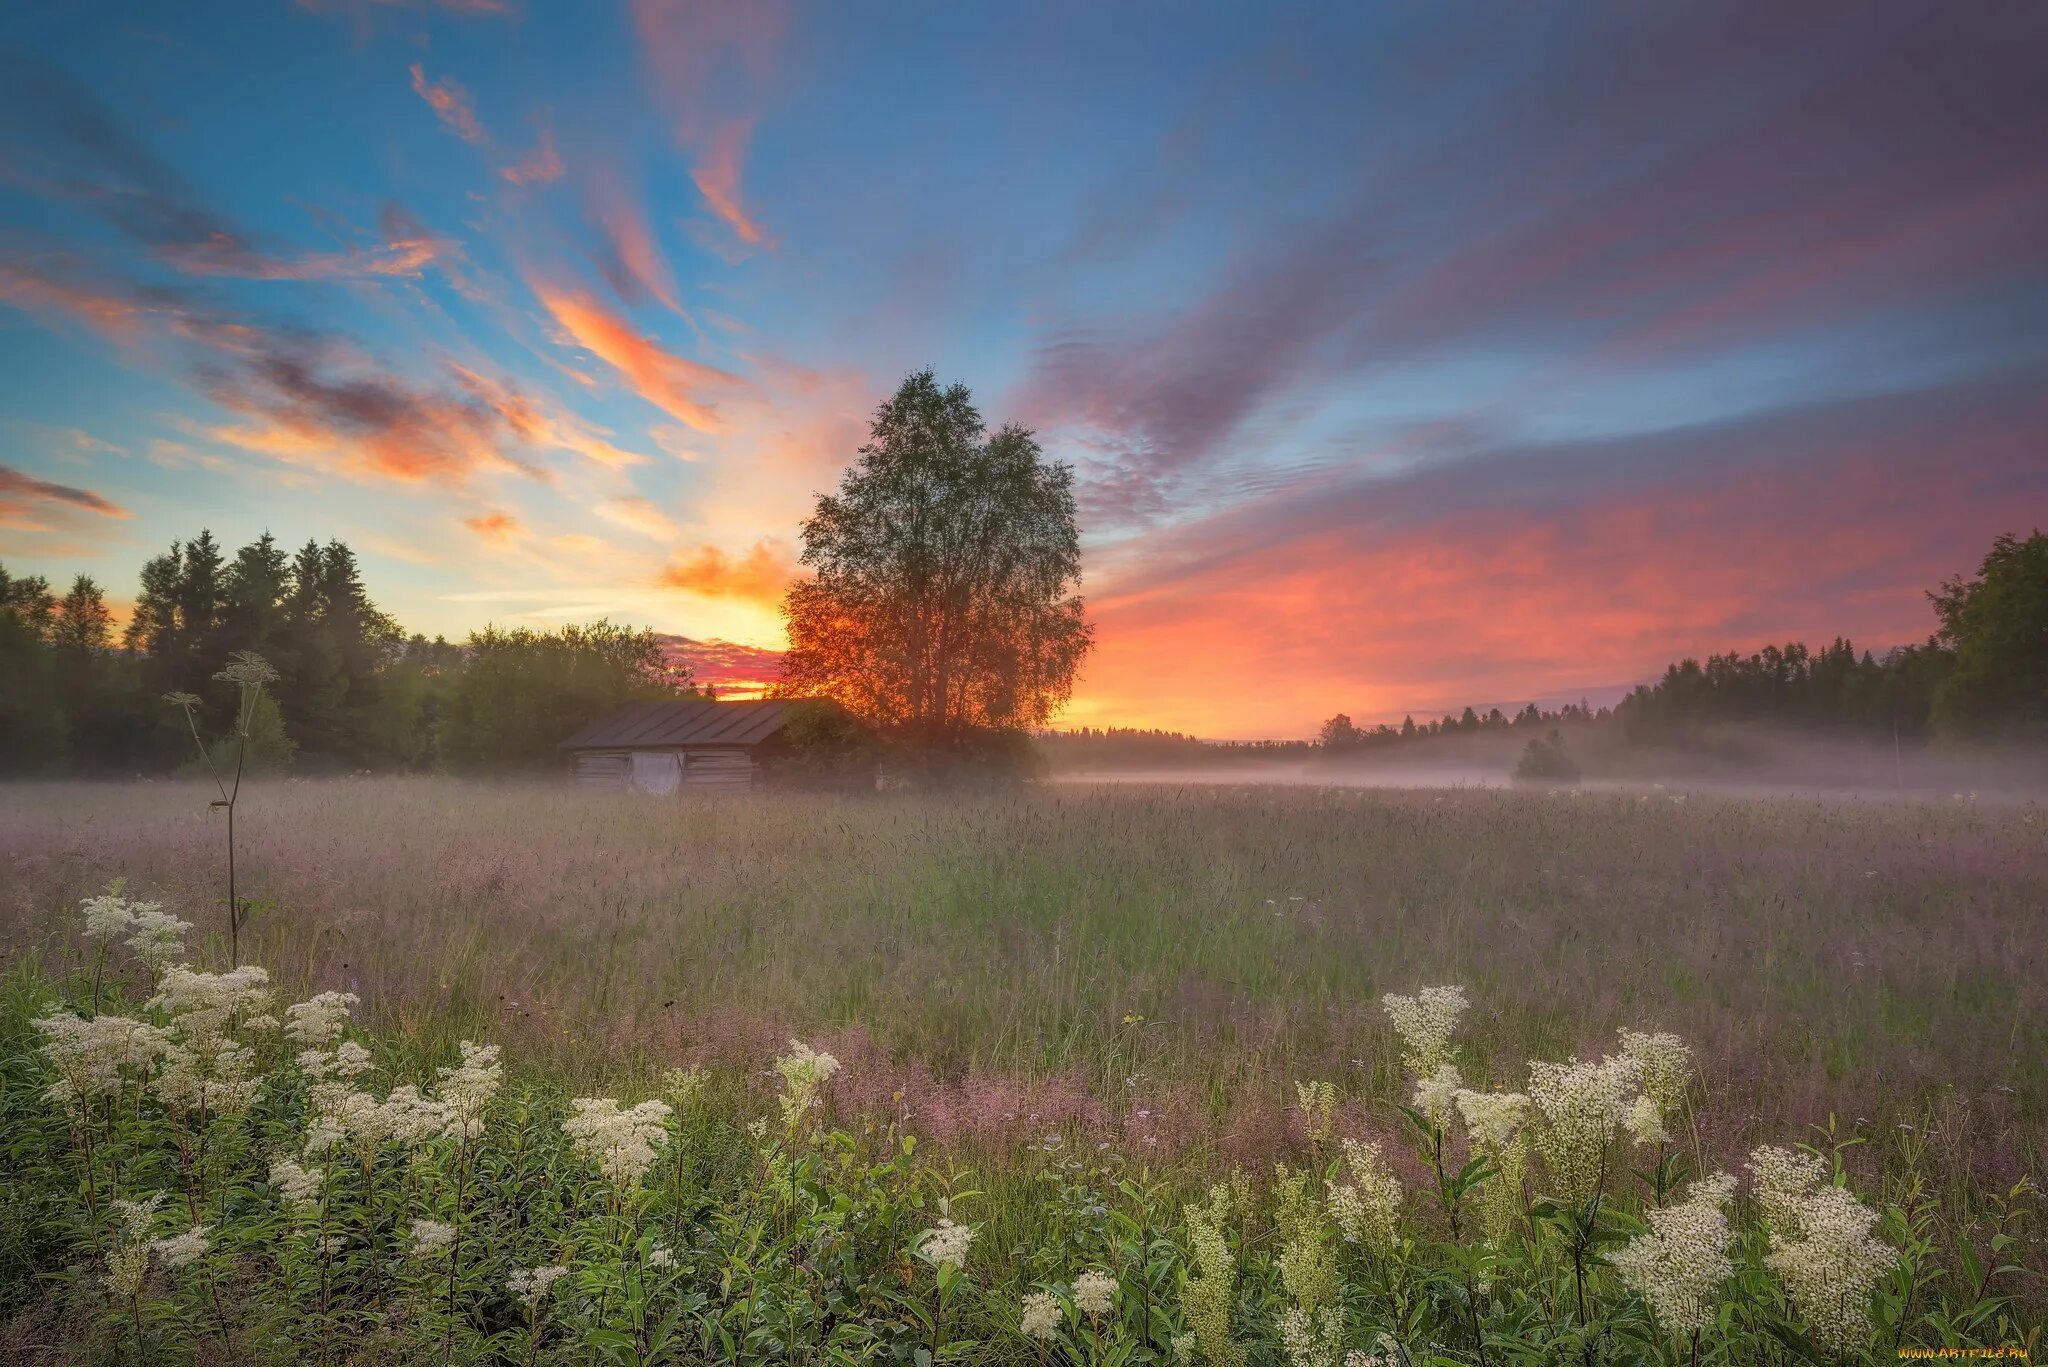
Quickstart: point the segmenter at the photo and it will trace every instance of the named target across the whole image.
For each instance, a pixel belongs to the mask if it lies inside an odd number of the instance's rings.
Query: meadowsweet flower
[[[382,1135],[386,1140],[410,1151],[417,1150],[436,1137],[447,1131],[451,1122],[451,1109],[446,1103],[423,1097],[415,1085],[395,1086],[377,1109]]]
[[[272,999],[267,970],[255,965],[244,965],[219,974],[196,971],[179,963],[166,967],[148,1007],[169,1014],[173,1029],[188,1040],[199,1040],[223,1033],[237,1016],[255,1015],[268,1009]]]
[[[1796,1239],[1800,1232],[1800,1211],[1805,1198],[1825,1181],[1828,1175],[1826,1163],[1817,1156],[1776,1146],[1762,1146],[1753,1151],[1748,1164],[1758,1205],[1766,1226],[1772,1234]]]
[[[1025,1295],[1023,1299],[1020,1316],[1020,1332],[1027,1337],[1049,1342],[1056,1338],[1063,1315],[1063,1309],[1054,1295],[1044,1290]]]
[[[1382,1004],[1403,1044],[1403,1064],[1409,1071],[1419,1077],[1430,1076],[1452,1061],[1451,1037],[1468,1005],[1464,988],[1455,986],[1425,988],[1412,998],[1389,994],[1383,997]]]
[[[662,1080],[663,1093],[677,1115],[686,1113],[701,1093],[708,1079],[708,1073],[701,1067],[693,1065],[686,1069],[671,1069],[664,1073]]]
[[[324,1179],[321,1171],[308,1169],[287,1157],[272,1161],[269,1170],[270,1185],[287,1204],[297,1209],[304,1209],[317,1203]]]
[[[1773,1230],[1766,1265],[1778,1274],[1794,1304],[1824,1346],[1844,1356],[1867,1349],[1871,1327],[1870,1300],[1872,1291],[1896,1264],[1896,1252],[1871,1232],[1879,1215],[1844,1188],[1827,1183],[1806,1195],[1798,1205],[1796,1237]]]
[[[288,1038],[302,1045],[316,1048],[332,1044],[340,1037],[360,999],[354,992],[324,991],[309,999],[286,1008],[284,1032]]]
[[[193,928],[193,924],[164,911],[157,904],[142,904],[132,908],[132,920],[125,944],[154,974],[160,975],[185,954],[185,937]]]
[[[1633,1240],[1609,1258],[1625,1282],[1648,1302],[1665,1332],[1682,1338],[1701,1330],[1713,1321],[1719,1304],[1718,1290],[1734,1270],[1728,1250],[1733,1236],[1724,1210],[1733,1196],[1734,1179],[1723,1172],[1690,1184],[1686,1200],[1648,1213],[1652,1231]]]
[[[107,1283],[111,1292],[120,1298],[132,1300],[140,1294],[149,1264],[152,1242],[149,1236],[156,1212],[165,1199],[165,1193],[159,1192],[140,1202],[117,1198],[113,1203],[114,1215],[120,1226],[107,1256]]]
[[[785,1092],[780,1101],[785,1120],[793,1126],[807,1113],[826,1082],[841,1070],[840,1062],[831,1054],[817,1051],[792,1038],[789,1053],[776,1059],[775,1068],[785,1082]]]
[[[1456,1097],[1462,1088],[1463,1080],[1457,1067],[1446,1062],[1429,1075],[1419,1078],[1411,1098],[1411,1105],[1440,1131],[1448,1128]]]
[[[452,1225],[427,1219],[415,1219],[410,1228],[408,1243],[408,1251],[415,1255],[430,1256],[449,1248],[452,1244],[455,1232]]]
[[[201,1034],[189,1044],[173,1044],[165,1053],[163,1066],[152,1087],[164,1104],[178,1111],[229,1115],[246,1109],[261,1088],[261,1078],[255,1073],[253,1050],[221,1034]]]
[[[1343,1315],[1340,1308],[1328,1305],[1312,1315],[1298,1306],[1288,1308],[1279,1325],[1283,1349],[1290,1367],[1336,1367],[1344,1335]]]
[[[132,1070],[145,1070],[173,1047],[165,1030],[131,1018],[103,1014],[85,1019],[66,1009],[30,1022],[46,1041],[39,1047],[60,1077],[44,1094],[47,1100],[75,1110],[88,1100],[120,1094]]]
[[[531,1311],[550,1295],[555,1284],[569,1273],[569,1268],[559,1265],[547,1265],[528,1269],[515,1269],[507,1279],[507,1289]]]
[[[1392,1252],[1399,1240],[1398,1226],[1403,1193],[1400,1182],[1385,1165],[1379,1144],[1346,1138],[1342,1144],[1351,1181],[1342,1185],[1329,1183],[1328,1192],[1332,1218],[1344,1240],[1383,1255]]]
[[[1182,1293],[1183,1316],[1203,1356],[1215,1367],[1246,1367],[1249,1351],[1230,1337],[1229,1316],[1235,1297],[1235,1261],[1223,1232],[1234,1200],[1233,1186],[1218,1182],[1210,1188],[1208,1204],[1186,1207],[1186,1224],[1192,1273],[1185,1281]]]
[[[669,1247],[657,1242],[652,1247],[647,1256],[646,1263],[649,1268],[659,1270],[672,1269],[676,1264],[675,1254]]]
[[[212,1226],[196,1226],[180,1234],[152,1241],[149,1247],[164,1268],[172,1270],[182,1269],[207,1253],[211,1246],[208,1236]]]
[[[655,1146],[668,1138],[663,1123],[672,1112],[669,1106],[659,1100],[647,1100],[623,1111],[616,1100],[605,1098],[577,1098],[571,1104],[575,1113],[561,1124],[579,1158],[595,1162],[606,1179],[620,1188],[636,1188],[657,1157]]]
[[[125,933],[132,925],[134,908],[140,905],[154,906],[158,904],[133,904],[122,893],[123,881],[118,879],[110,883],[107,892],[99,896],[83,899],[80,905],[86,936],[104,942]]]
[[[346,1249],[346,1236],[334,1234],[320,1237],[315,1244],[315,1250],[324,1258],[331,1258],[339,1255]]]
[[[1077,1277],[1073,1284],[1074,1300],[1077,1309],[1088,1316],[1099,1316],[1111,1313],[1119,1285],[1115,1277],[1103,1271],[1089,1270]]]
[[[479,1045],[465,1039],[460,1042],[461,1063],[454,1066],[443,1066],[437,1070],[441,1100],[450,1108],[447,1130],[450,1137],[466,1140],[475,1139],[482,1134],[484,1112],[501,1085],[503,1073],[499,1045]]]
[[[1480,1222],[1485,1239],[1497,1249],[1508,1243],[1521,1217],[1528,1148],[1525,1130],[1531,1106],[1528,1096],[1513,1092],[1490,1093],[1467,1090],[1458,1092],[1457,1104],[1475,1149],[1492,1163],[1495,1172],[1479,1189]]]
[[[1305,1134],[1311,1143],[1319,1144],[1328,1140],[1332,1133],[1337,1092],[1334,1084],[1326,1081],[1296,1082],[1298,1109],[1302,1117]]]
[[[1635,1062],[1616,1056],[1596,1062],[1577,1060],[1570,1063],[1532,1062],[1529,1096],[1544,1120],[1534,1136],[1557,1195],[1572,1205],[1584,1205],[1602,1188],[1609,1147],[1628,1112],[1640,1078]]]
[[[1620,1053],[1635,1062],[1640,1072],[1643,1091],[1652,1098],[1664,1116],[1675,1116],[1683,1109],[1693,1057],[1690,1050],[1677,1035],[1663,1032],[1643,1033],[1624,1029],[1619,1033]]]
[[[1657,1101],[1646,1092],[1635,1099],[1624,1120],[1625,1127],[1636,1144],[1647,1146],[1662,1145],[1670,1142],[1670,1135],[1665,1127],[1662,1110]]]
[[[964,1269],[970,1244],[976,1236],[976,1231],[969,1226],[956,1224],[949,1218],[943,1218],[925,1237],[917,1249],[920,1255],[936,1267],[951,1267],[958,1271]]]
[[[1197,1343],[1197,1336],[1192,1333],[1183,1333],[1172,1336],[1170,1343],[1176,1361],[1184,1364],[1193,1362]]]

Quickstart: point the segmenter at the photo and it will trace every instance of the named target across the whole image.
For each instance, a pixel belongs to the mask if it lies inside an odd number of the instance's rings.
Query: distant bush
[[[883,757],[883,746],[874,732],[835,704],[819,699],[798,699],[790,701],[788,718],[780,734],[779,745],[761,760],[766,777],[777,786],[852,790],[872,788]]]
[[[1553,729],[1546,737],[1533,738],[1526,747],[1514,771],[1515,779],[1531,782],[1576,784],[1581,778],[1579,767],[1566,752],[1562,735]]]

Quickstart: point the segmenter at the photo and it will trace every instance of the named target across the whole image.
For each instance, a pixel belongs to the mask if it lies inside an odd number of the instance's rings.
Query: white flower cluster
[[[154,1240],[149,1247],[164,1268],[174,1270],[181,1269],[203,1256],[211,1247],[208,1235],[212,1226],[196,1226],[179,1235]]]
[[[1625,1282],[1650,1304],[1665,1332],[1685,1338],[1712,1323],[1719,1303],[1718,1290],[1735,1269],[1728,1252],[1733,1236],[1725,1211],[1734,1193],[1735,1179],[1724,1172],[1691,1183],[1685,1201],[1649,1212],[1651,1231],[1638,1237],[1609,1258]]]
[[[431,1256],[448,1249],[452,1244],[455,1232],[452,1225],[428,1219],[415,1219],[410,1227],[408,1251],[417,1256]]]
[[[1638,1065],[1643,1090],[1665,1116],[1675,1116],[1682,1110],[1689,1084],[1692,1056],[1690,1048],[1676,1035],[1664,1032],[1646,1033],[1624,1029],[1619,1033],[1620,1053]]]
[[[359,1003],[359,997],[352,992],[324,991],[305,1001],[289,1006],[285,1012],[284,1034],[291,1040],[309,1048],[316,1048],[331,1044],[338,1039],[349,1022],[354,1009]]]
[[[116,880],[102,896],[85,899],[81,905],[87,935],[105,944],[120,936],[127,936],[125,944],[156,974],[184,954],[184,936],[193,928],[191,924],[164,911],[160,903],[132,901],[121,894],[122,881]]]
[[[1418,1078],[1430,1077],[1452,1062],[1451,1037],[1468,1006],[1465,990],[1460,986],[1426,987],[1413,997],[1388,994],[1383,997],[1382,1004],[1404,1046],[1403,1061],[1405,1067]]]
[[[957,1224],[949,1218],[943,1218],[925,1237],[918,1249],[920,1255],[936,1267],[950,1267],[956,1270],[964,1269],[970,1244],[976,1236],[976,1231],[969,1226]]]
[[[790,1052],[776,1059],[775,1068],[784,1080],[785,1092],[780,1102],[786,1122],[794,1125],[809,1111],[826,1082],[841,1070],[840,1062],[831,1054],[814,1050],[809,1045],[791,1039]]]
[[[1411,1105],[1439,1131],[1448,1128],[1456,1098],[1462,1090],[1463,1079],[1456,1064],[1445,1063],[1429,1075],[1418,1078],[1411,1099]]]
[[[323,1185],[323,1174],[317,1170],[309,1170],[290,1158],[280,1158],[272,1161],[269,1170],[270,1185],[287,1205],[298,1210],[304,1210],[318,1203]]]
[[[1076,1308],[1083,1314],[1093,1317],[1111,1313],[1119,1286],[1118,1280],[1108,1273],[1097,1270],[1088,1270],[1077,1277],[1072,1285]]]
[[[1753,1152],[1750,1167],[1770,1232],[1771,1251],[1764,1261],[1782,1280],[1793,1302],[1825,1348],[1845,1356],[1866,1350],[1871,1329],[1870,1304],[1872,1291],[1897,1263],[1897,1252],[1871,1232],[1879,1216],[1847,1190],[1826,1181],[1826,1166],[1821,1160],[1766,1147]]]
[[[140,1294],[147,1272],[151,1249],[150,1231],[158,1208],[166,1198],[161,1191],[141,1202],[118,1198],[113,1203],[114,1215],[121,1226],[107,1255],[107,1285],[116,1297],[132,1300]]]
[[[1472,1139],[1488,1156],[1496,1157],[1511,1146],[1526,1124],[1531,1102],[1525,1094],[1510,1092],[1496,1093],[1462,1090],[1456,1094],[1456,1104]]]
[[[624,1189],[636,1188],[657,1157],[655,1146],[668,1138],[663,1122],[672,1114],[670,1106],[658,1100],[648,1100],[623,1110],[614,1098],[577,1098],[571,1104],[574,1114],[563,1122],[562,1129],[570,1138],[575,1153],[586,1161],[594,1161],[607,1180]]]
[[[1390,1253],[1398,1243],[1402,1187],[1383,1161],[1379,1144],[1346,1138],[1342,1143],[1351,1180],[1342,1186],[1331,1182],[1327,1188],[1332,1218],[1344,1240],[1382,1254]]]
[[[118,1095],[125,1087],[131,1070],[144,1071],[173,1048],[167,1032],[145,1022],[126,1017],[103,1015],[83,1019],[67,1009],[30,1022],[46,1041],[39,1047],[60,1076],[44,1094],[46,1099],[76,1112],[83,1104],[97,1098]]]
[[[246,1108],[261,1088],[261,1080],[254,1071],[254,1050],[223,1034],[202,1033],[187,1044],[176,1044],[166,1053],[165,1064],[154,1085],[156,1094],[168,1106],[181,1112],[220,1115],[234,1114]]]
[[[1298,1109],[1302,1117],[1305,1135],[1311,1143],[1319,1144],[1327,1141],[1332,1135],[1337,1094],[1335,1084],[1322,1080],[1296,1082]]]
[[[569,1268],[559,1265],[547,1265],[528,1269],[515,1269],[507,1279],[507,1289],[531,1311],[549,1296],[555,1284],[569,1273]]]
[[[1641,1077],[1635,1061],[1615,1055],[1596,1062],[1577,1060],[1569,1063],[1531,1062],[1529,1096],[1545,1122],[1534,1135],[1557,1195],[1573,1206],[1586,1204],[1603,1185],[1609,1145],[1629,1113]]]
[[[268,1010],[272,997],[267,969],[249,964],[218,974],[198,971],[180,963],[166,966],[154,997],[147,1004],[149,1009],[167,1012],[175,1030],[190,1041],[221,1035],[237,1019],[255,1016]]]
[[[1344,1335],[1343,1314],[1337,1306],[1325,1306],[1312,1316],[1298,1306],[1292,1306],[1282,1316],[1279,1327],[1283,1350],[1290,1367],[1336,1367]]]
[[[1063,1315],[1063,1310],[1057,1299],[1051,1292],[1039,1291],[1028,1294],[1023,1298],[1020,1317],[1020,1331],[1026,1337],[1049,1342],[1056,1338]]]
[[[460,1042],[461,1063],[438,1068],[440,1098],[449,1110],[449,1134],[459,1139],[473,1140],[482,1134],[484,1112],[501,1085],[503,1073],[499,1045],[478,1045],[466,1040]]]

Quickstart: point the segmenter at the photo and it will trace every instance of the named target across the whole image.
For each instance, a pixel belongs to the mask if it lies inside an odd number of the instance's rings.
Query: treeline
[[[117,638],[105,592],[83,574],[60,596],[42,577],[15,577],[0,565],[0,773],[100,775],[173,772],[196,753],[182,713],[162,701],[170,693],[196,694],[202,733],[209,739],[227,730],[236,692],[213,678],[235,651],[253,651],[279,672],[252,727],[252,764],[324,773],[369,769],[486,771],[553,766],[556,743],[577,726],[624,700],[690,694],[688,674],[671,666],[656,634],[602,622],[550,631],[485,628],[458,644],[406,633],[367,594],[354,553],[339,540],[287,552],[268,533],[228,557],[205,530],[146,562],[132,615]]]
[[[1656,683],[1638,686],[1610,710],[1571,706],[1549,713],[1531,704],[1509,718],[1496,708],[1482,715],[1469,708],[1440,722],[1360,729],[1341,713],[1324,723],[1316,744],[1325,755],[1395,745],[1429,736],[1525,729],[1544,736],[1555,727],[1610,722],[1624,745],[1687,745],[1719,726],[1757,725],[1909,740],[1937,737],[1961,740],[2048,739],[2048,535],[2037,532],[2027,538],[1999,536],[1973,576],[1950,580],[1928,594],[1938,626],[1924,643],[1890,649],[1881,658],[1841,637],[1816,652],[1800,641],[1673,663]]]

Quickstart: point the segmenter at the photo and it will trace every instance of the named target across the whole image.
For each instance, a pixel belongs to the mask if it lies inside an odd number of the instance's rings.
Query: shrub
[[[1532,738],[1526,746],[1514,771],[1514,778],[1522,781],[1558,784],[1576,784],[1580,778],[1580,769],[1566,752],[1562,735],[1553,729],[1547,737]]]

